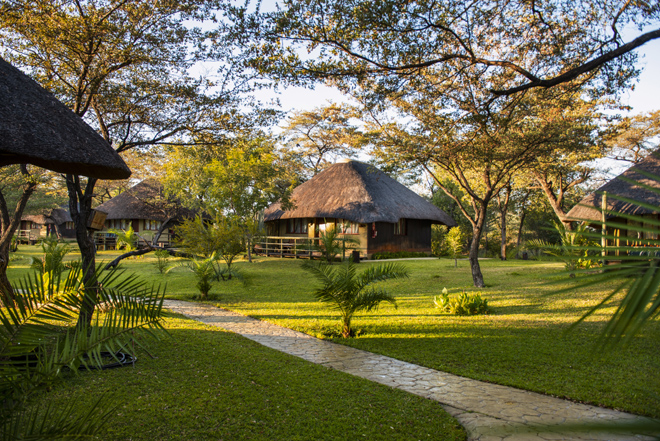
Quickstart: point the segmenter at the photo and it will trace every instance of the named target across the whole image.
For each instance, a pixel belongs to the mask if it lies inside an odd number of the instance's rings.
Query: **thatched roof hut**
[[[279,203],[272,204],[265,212],[264,222],[282,219],[305,218],[338,218],[360,223],[384,222],[395,223],[402,218],[428,220],[450,226],[455,226],[456,222],[444,212],[401,184],[373,166],[355,160],[348,160],[331,165],[313,178],[294,189],[292,196],[295,209],[283,211]]]
[[[0,136],[0,166],[23,163],[28,163],[59,172],[83,175],[104,179],[126,179],[132,173],[114,149],[97,133],[79,117],[34,81],[2,59],[0,58]]]
[[[608,219],[618,217],[617,213],[621,213],[633,215],[639,215],[657,213],[656,211],[627,202],[619,200],[608,196],[619,196],[653,205],[660,207],[660,195],[641,186],[623,180],[623,178],[635,181],[651,187],[660,190],[660,151],[656,151],[644,159],[581,200],[582,201],[567,213],[568,218],[575,220],[600,221],[602,215],[600,210],[603,192],[607,192],[607,209],[614,212],[605,215]],[[639,171],[657,176],[657,179],[653,179],[643,174]]]
[[[56,225],[60,225],[69,222],[73,222],[72,218],[68,209],[64,208],[57,208],[52,210],[48,216],[47,223],[50,222]]]
[[[182,216],[189,215],[190,211],[183,208],[175,201],[165,199],[162,184],[154,179],[146,179],[115,197],[96,207],[96,210],[102,211],[108,214],[105,220],[126,219],[144,219],[155,220],[163,222],[173,217],[177,218]]]

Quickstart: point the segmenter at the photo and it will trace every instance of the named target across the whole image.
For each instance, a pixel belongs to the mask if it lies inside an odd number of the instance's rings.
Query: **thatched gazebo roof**
[[[36,214],[38,215],[25,215],[21,217],[22,222],[23,221],[28,221],[33,222],[40,225],[43,225],[47,223],[47,218],[45,215],[41,214]]]
[[[265,221],[295,218],[339,218],[359,223],[383,222],[394,223],[403,218],[428,220],[450,226],[455,226],[456,222],[444,212],[401,184],[373,166],[358,161],[348,160],[331,165],[308,181],[295,188],[291,197],[296,208],[286,211],[282,210],[279,202],[272,205],[265,210]]]
[[[638,173],[642,171],[660,177],[660,151],[656,151],[623,173],[602,186],[594,192],[585,197],[572,209],[567,213],[567,217],[574,220],[600,221],[602,215],[600,210],[603,192],[607,192],[607,209],[615,212],[633,215],[649,214],[658,212],[627,202],[618,200],[610,196],[619,196],[655,205],[660,207],[660,195],[633,183],[627,182],[620,178],[630,179],[660,190],[660,181]],[[605,218],[617,217],[616,213],[608,213]]]
[[[115,197],[96,207],[96,210],[102,211],[108,214],[106,220],[121,219],[144,219],[155,220],[163,222],[172,217],[179,218],[193,215],[191,211],[181,207],[176,201],[164,199],[163,187],[161,183],[154,179],[146,179]]]
[[[64,223],[73,221],[68,210],[68,209],[60,207],[41,214],[25,215],[22,216],[21,220],[34,222],[41,225],[50,224],[55,224],[59,225]]]
[[[105,179],[126,179],[132,173],[115,150],[97,133],[79,117],[34,81],[0,57],[0,137],[0,166],[15,164],[32,164],[62,173],[76,174]]]
[[[53,223],[59,225],[68,222],[72,222],[73,220],[68,209],[64,208],[56,208],[51,211],[48,217],[48,222]]]

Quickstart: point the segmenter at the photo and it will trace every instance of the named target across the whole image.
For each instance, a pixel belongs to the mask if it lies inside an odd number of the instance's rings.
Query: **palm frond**
[[[357,275],[357,265],[350,260],[344,262],[339,266],[333,266],[323,263],[306,262],[303,267],[312,273],[315,278],[323,285],[314,292],[315,298],[321,302],[328,303],[333,310],[339,311],[343,321],[343,328],[342,335],[347,336],[351,335],[350,322],[354,313],[361,311],[370,311],[376,309],[381,302],[386,301],[396,305],[395,299],[384,290],[366,289],[370,284],[390,279],[408,277],[409,272],[404,266],[394,263],[369,267],[359,275]]]
[[[374,283],[392,279],[407,278],[409,277],[409,270],[404,266],[393,261],[392,263],[382,264],[376,266],[372,266],[363,272],[361,274],[357,279],[357,287],[364,288]]]
[[[599,342],[602,346],[620,342],[626,342],[636,334],[647,321],[657,316],[660,312],[660,239],[656,239],[660,225],[660,220],[629,213],[622,213],[612,210],[605,210],[605,214],[618,220],[604,222],[609,230],[626,230],[628,235],[620,237],[613,233],[603,235],[596,232],[585,232],[585,236],[594,242],[604,239],[620,244],[606,246],[606,255],[595,257],[603,263],[602,271],[575,271],[576,277],[572,289],[598,285],[614,286],[601,302],[586,312],[574,326],[584,321],[613,300],[618,295],[623,293],[622,299],[618,301],[617,309],[608,322]],[[608,198],[625,202],[634,207],[639,207],[652,212],[660,212],[660,207],[646,202],[608,193]],[[602,248],[590,246],[574,246],[570,248],[574,254],[591,253]],[[632,181],[621,176],[618,178],[660,195],[660,189],[643,183]],[[591,221],[592,225],[600,229],[603,223]],[[654,179],[660,181],[660,177],[648,175]]]
[[[28,411],[16,412],[4,419],[0,425],[0,440],[4,441],[15,440],[60,440],[69,438],[76,439],[94,439],[109,419],[110,414],[116,409],[116,405],[108,405],[108,400],[106,396],[100,396],[95,402],[91,404],[83,414],[76,415],[74,411],[78,404],[72,400],[64,406],[56,408],[50,404],[43,406],[38,406]]]
[[[353,311],[356,312],[364,311],[369,312],[377,309],[380,303],[384,301],[388,302],[397,308],[398,306],[394,297],[387,292],[381,289],[370,288],[362,291],[355,297]]]

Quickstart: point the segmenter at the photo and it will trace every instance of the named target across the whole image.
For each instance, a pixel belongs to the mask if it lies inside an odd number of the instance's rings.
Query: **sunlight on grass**
[[[396,297],[399,309],[385,303],[375,312],[355,315],[353,324],[360,337],[346,340],[333,338],[336,342],[456,374],[652,416],[660,417],[660,321],[654,320],[626,347],[606,352],[595,351],[594,345],[608,318],[615,311],[615,303],[611,302],[569,333],[570,326],[607,294],[607,287],[556,294],[552,292],[569,286],[564,276],[557,276],[563,270],[563,264],[545,261],[508,261],[488,260],[481,262],[487,287],[479,290],[472,287],[472,278],[466,261],[460,261],[457,269],[452,259],[404,262],[411,272],[410,279],[385,282],[381,285]],[[316,283],[300,266],[300,261],[289,259],[259,258],[252,264],[239,260],[235,267],[244,273],[248,281],[245,286],[238,282],[218,282],[211,291],[219,296],[213,304],[326,339],[339,329],[339,314],[315,300],[312,295]],[[167,283],[169,298],[189,299],[195,290],[191,274],[176,270],[167,275],[160,275],[154,264],[156,258],[148,255],[143,258],[121,262],[123,267],[139,273],[153,281]],[[453,316],[434,308],[433,299],[446,286],[451,296],[466,292],[480,292],[493,311],[491,315],[464,317]],[[29,270],[12,265],[8,271],[11,279]],[[98,260],[111,260],[118,253],[102,252]],[[359,271],[374,263],[365,262],[358,265]],[[30,247],[22,246],[20,252],[29,251]]]

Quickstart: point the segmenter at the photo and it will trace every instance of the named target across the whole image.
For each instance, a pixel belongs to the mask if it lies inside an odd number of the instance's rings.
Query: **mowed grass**
[[[173,315],[164,322],[170,337],[148,343],[149,351],[155,359],[141,352],[135,366],[98,372],[84,372],[76,376],[71,375],[65,384],[47,393],[43,399],[56,407],[62,407],[70,400],[75,400],[77,409],[84,412],[102,394],[106,399],[105,406],[112,404],[116,406],[98,439],[117,441],[265,440],[344,440],[349,439],[388,440],[465,440],[465,433],[462,427],[442,409],[439,403],[307,362],[265,347],[240,336]]]
[[[608,287],[554,294],[556,290],[568,286],[563,276],[558,277],[563,265],[551,262],[485,260],[481,262],[487,287],[479,290],[494,312],[489,316],[459,317],[439,312],[433,305],[433,298],[446,286],[452,295],[464,290],[474,292],[468,263],[460,260],[456,269],[453,260],[404,261],[412,276],[406,280],[391,281],[381,284],[397,297],[398,309],[384,303],[377,312],[357,314],[352,325],[362,333],[358,338],[333,341],[429,367],[469,377],[660,418],[660,325],[657,319],[652,322],[627,346],[604,351],[595,346],[606,322],[615,309],[615,303],[611,303],[578,327],[569,330],[570,326],[606,295]],[[235,281],[217,283],[211,291],[219,296],[213,303],[219,306],[321,337],[339,328],[338,314],[315,300],[312,294],[318,283],[300,267],[301,262],[290,259],[259,258],[252,264],[240,260],[236,265],[246,276],[247,286]],[[195,293],[195,280],[184,268],[177,268],[162,277],[153,264],[156,258],[150,257],[124,261],[122,267],[142,274],[151,281],[167,283],[168,297],[185,299]],[[13,277],[29,271],[17,262],[9,275]],[[117,253],[106,252],[99,255],[99,260],[110,261]],[[363,262],[360,269],[377,263]]]

